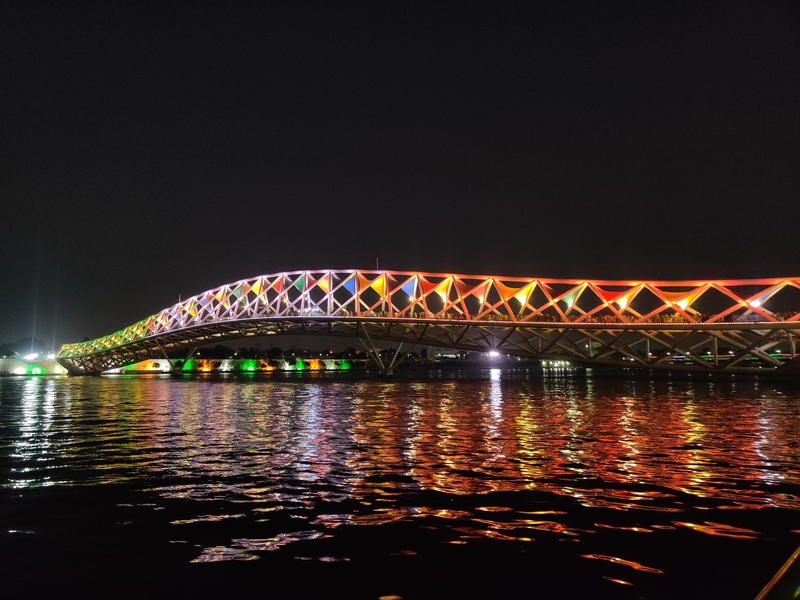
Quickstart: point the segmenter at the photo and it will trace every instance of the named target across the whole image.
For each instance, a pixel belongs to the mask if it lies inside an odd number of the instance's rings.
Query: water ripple
[[[0,490],[5,496],[36,491],[115,488],[125,490],[126,498],[114,505],[131,514],[117,522],[179,526],[182,539],[200,548],[199,555],[184,558],[196,563],[256,560],[290,545],[300,561],[337,563],[365,561],[359,540],[380,538],[385,555],[413,561],[434,547],[455,551],[527,552],[538,545],[649,575],[665,573],[647,560],[665,539],[684,548],[687,539],[724,540],[733,543],[797,535],[789,524],[800,509],[800,464],[797,460],[800,402],[793,394],[770,394],[742,384],[693,385],[689,382],[607,382],[477,380],[421,382],[251,380],[247,382],[199,379],[75,378],[0,381]],[[598,574],[616,586],[647,585],[643,580]],[[7,532],[31,531],[16,513],[7,517]],[[635,541],[649,544],[641,556],[626,556]]]

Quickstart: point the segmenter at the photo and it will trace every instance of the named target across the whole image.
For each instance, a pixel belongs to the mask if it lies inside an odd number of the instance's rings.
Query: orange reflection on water
[[[591,381],[557,380],[506,381],[501,379],[453,381],[216,381],[200,379],[103,378],[23,382],[19,434],[12,450],[20,475],[12,485],[25,486],[59,482],[59,471],[44,471],[49,461],[68,458],[71,464],[85,464],[99,482],[117,482],[140,476],[142,469],[203,482],[182,482],[161,488],[163,495],[200,500],[222,498],[245,502],[283,502],[289,494],[274,482],[289,480],[306,486],[325,484],[312,493],[323,500],[381,498],[386,502],[400,494],[429,490],[457,495],[533,490],[573,498],[588,507],[669,512],[684,511],[687,497],[712,500],[729,510],[769,507],[800,509],[800,497],[771,486],[800,479],[796,459],[796,427],[800,405],[777,396],[762,398],[757,385],[746,393],[713,383],[608,382],[602,390]],[[104,439],[103,454],[91,454],[95,446],[83,440]],[[235,483],[235,478],[259,475],[258,483]]]
[[[756,539],[760,536],[758,532],[748,529],[736,527],[724,524],[707,521],[701,524],[687,522],[673,521],[675,525],[685,527],[703,533],[714,536],[731,538],[736,539]]]
[[[634,585],[630,582],[623,580],[606,576],[603,576],[603,579],[605,579],[611,582],[616,583],[627,586],[631,586]]]
[[[637,562],[606,555],[596,554],[585,554],[581,557],[606,561],[629,567],[639,571],[658,574],[663,574],[664,572],[659,569],[645,566]]]
[[[617,526],[601,523],[595,523],[594,525],[601,528],[626,531],[652,533],[653,529],[637,526]]]

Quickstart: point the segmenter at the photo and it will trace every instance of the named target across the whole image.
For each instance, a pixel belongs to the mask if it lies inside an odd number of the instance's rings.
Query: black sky
[[[187,296],[245,276],[308,268],[373,268],[377,256],[384,268],[552,277],[627,278],[719,278],[798,275],[797,225],[800,221],[800,2],[621,2],[445,4],[365,3],[354,9],[339,3],[262,3],[252,8],[199,4],[111,2],[3,3],[0,21],[0,343],[29,335],[57,344],[112,332]]]

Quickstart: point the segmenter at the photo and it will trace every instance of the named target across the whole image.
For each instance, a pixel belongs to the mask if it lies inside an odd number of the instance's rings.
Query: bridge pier
[[[380,376],[385,377],[391,377],[394,373],[394,369],[405,357],[409,351],[401,353],[403,346],[402,342],[397,346],[388,364],[384,362],[365,328],[361,327],[369,344],[366,344],[362,338],[359,339],[367,352],[377,365],[379,369]]]
[[[403,344],[401,341],[393,354],[390,362],[386,369],[381,375],[389,377],[394,374],[394,368],[401,363],[403,359],[407,356],[413,346],[413,344],[408,351],[402,352]]]

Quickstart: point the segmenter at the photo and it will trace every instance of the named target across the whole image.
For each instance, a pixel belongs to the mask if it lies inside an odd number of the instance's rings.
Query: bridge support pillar
[[[184,359],[169,359],[170,368],[170,372],[173,376],[177,376],[182,375],[182,368],[185,363],[190,360],[196,351],[198,346],[192,346]]]
[[[156,340],[156,344],[159,350],[169,366],[170,369],[169,373],[174,373],[175,371],[173,360],[169,358],[169,357],[165,351],[158,342],[158,340]]]
[[[379,352],[373,343],[366,329],[362,327],[368,343],[364,342],[360,337],[359,339],[367,352],[377,365],[380,371],[380,376],[389,377],[394,374],[394,369],[409,352],[401,352],[403,347],[402,341],[395,350],[388,364],[385,363],[381,357]]]
[[[197,349],[197,346],[192,346],[189,350],[185,359],[170,359],[166,352],[156,340],[156,342],[159,350],[163,356],[167,361],[169,365],[171,374],[180,374],[180,369],[176,368],[177,364],[182,361],[184,362],[190,359],[193,355]]]
[[[413,347],[413,345],[408,349],[410,350],[402,352],[403,345],[402,341],[395,350],[389,365],[387,369],[387,375],[392,375],[395,366],[399,365],[402,361],[409,353]]]

